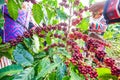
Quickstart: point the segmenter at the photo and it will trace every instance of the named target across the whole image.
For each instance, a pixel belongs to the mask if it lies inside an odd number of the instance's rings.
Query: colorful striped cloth
[[[7,58],[3,56],[0,60],[0,69],[5,67],[6,66],[11,65],[12,64],[11,60],[10,60]]]
[[[91,22],[89,30],[92,32],[96,32],[96,33],[101,35],[102,34],[105,32],[108,26],[106,23],[106,21],[103,17],[102,15],[98,20],[94,21]]]

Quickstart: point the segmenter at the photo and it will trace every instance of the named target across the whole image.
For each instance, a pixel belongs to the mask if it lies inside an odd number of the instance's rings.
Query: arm
[[[90,6],[89,10],[93,12],[94,12],[98,11],[102,9],[103,10],[105,3],[105,1],[101,1],[103,2],[98,2]]]
[[[103,41],[105,41],[103,38],[94,32],[90,32],[89,35],[90,37]]]
[[[104,7],[106,1],[101,1],[103,2],[98,2],[90,6],[89,10],[92,12],[93,16],[95,19],[100,17],[102,15]]]

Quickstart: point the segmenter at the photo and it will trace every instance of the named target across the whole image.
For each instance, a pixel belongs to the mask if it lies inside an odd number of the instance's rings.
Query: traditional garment
[[[7,42],[11,40],[16,39],[17,36],[19,35],[23,35],[23,33],[25,30],[23,26],[21,25],[25,25],[27,14],[25,11],[21,10],[19,10],[19,14],[17,20],[15,21],[11,18],[8,12],[8,10],[6,6],[3,6],[2,8],[5,20],[4,29],[4,31],[3,35],[4,33],[3,40],[5,42]],[[19,22],[21,23],[18,23]]]
[[[9,58],[3,57],[0,59],[0,69],[12,64],[11,60],[7,59]]]

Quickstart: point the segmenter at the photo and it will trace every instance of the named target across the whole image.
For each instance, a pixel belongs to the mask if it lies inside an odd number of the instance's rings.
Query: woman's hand
[[[102,15],[105,3],[105,1],[103,2],[99,2],[92,5],[91,5],[89,9],[92,13],[94,18],[98,18]]]
[[[8,0],[4,0],[5,3],[8,3]]]

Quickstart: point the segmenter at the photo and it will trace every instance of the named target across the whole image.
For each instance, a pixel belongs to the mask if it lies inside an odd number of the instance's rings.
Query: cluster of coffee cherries
[[[86,79],[87,80],[88,80],[88,77],[92,78],[96,78],[98,76],[96,71],[91,67],[93,66],[87,66],[85,63],[83,58],[84,58],[82,54],[80,52],[81,49],[77,44],[74,39],[82,39],[86,41],[88,39],[85,39],[89,37],[88,36],[83,34],[79,32],[75,32],[77,31],[73,32],[73,34],[70,34],[69,37],[70,38],[67,42],[67,45],[70,45],[72,50],[71,52],[73,52],[72,57],[64,63],[68,66],[69,66],[70,62],[74,65],[77,66],[80,73],[83,74]],[[88,75],[89,73],[89,77]]]
[[[82,63],[79,63],[78,66],[78,70],[85,76],[86,80],[88,80],[88,76],[85,75],[89,74],[90,78],[96,78],[98,75],[96,71],[90,66],[84,66],[80,64]]]
[[[104,48],[106,45],[105,44],[98,41],[96,42],[95,40],[91,39],[86,42],[86,47],[90,52],[94,52],[95,53],[95,57],[100,61],[102,61],[106,54],[105,50],[104,52]]]
[[[104,51],[96,51],[95,54],[96,59],[97,59],[102,62],[103,62],[105,55],[106,57],[106,52]]]
[[[115,67],[115,60],[114,60],[111,58],[106,58],[104,61],[104,62],[106,65],[107,66],[111,68],[111,72],[113,76],[114,75],[119,76],[120,74],[120,67],[119,69],[116,65]]]
[[[69,34],[69,38],[74,40],[79,39],[81,39],[87,43],[93,43],[94,41],[94,44],[92,44],[97,46],[99,44],[106,46],[110,47],[108,46],[111,46],[107,43],[97,39],[89,37],[88,35],[84,34],[82,34],[82,33],[78,31],[74,31],[73,33]]]
[[[53,35],[55,38],[59,38],[63,40],[66,40],[67,32],[67,26],[66,28],[67,24],[65,23],[59,23],[59,24],[51,26],[51,25],[43,27],[38,26],[40,27],[36,27],[24,32],[23,35],[18,35],[16,39],[9,41],[11,45],[12,46],[16,46],[16,45],[24,40],[24,38],[30,38],[34,35],[32,34],[36,34],[40,37],[43,37],[44,38],[49,31],[54,30],[59,30],[63,31],[66,36],[62,36],[58,34],[51,34],[51,38]],[[46,32],[43,34],[42,31]]]
[[[51,44],[51,45],[44,48],[44,51],[48,51],[50,49],[48,48],[60,47],[65,47],[65,44],[61,43],[55,43]]]
[[[83,14],[84,11],[88,11],[89,8],[86,6],[82,9],[81,7],[79,10],[75,10],[73,13],[73,14],[78,17],[76,19],[75,17],[72,21],[72,25],[75,26],[81,22],[83,18],[82,14]],[[80,1],[79,0],[75,0],[74,5],[79,5]]]
[[[74,5],[78,6],[80,4],[80,0],[75,0],[74,3]]]
[[[89,66],[85,65],[84,61],[83,60],[83,56],[80,52],[80,47],[76,44],[77,43],[72,40],[69,40],[67,43],[69,46],[70,44],[73,50],[72,58],[71,58],[64,63],[68,66],[69,66],[70,62],[75,66],[77,66],[80,73],[84,75],[85,79],[88,80],[88,77],[93,78],[96,78],[98,75],[96,71],[91,67],[93,66]],[[88,76],[88,75],[89,75],[90,76]]]
[[[61,0],[63,1],[59,3],[59,5],[64,7],[67,8],[70,6],[67,4],[67,0]]]
[[[80,18],[76,18],[72,20],[72,25],[75,26],[81,22],[82,18],[81,16]]]
[[[82,17],[82,13],[85,11],[88,11],[90,9],[86,6],[82,9],[81,7],[78,11],[74,11],[74,15],[77,16]]]

